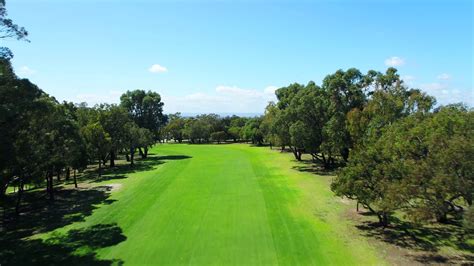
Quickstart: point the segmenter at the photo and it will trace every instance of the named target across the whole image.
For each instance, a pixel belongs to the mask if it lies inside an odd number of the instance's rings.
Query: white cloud
[[[155,73],[163,73],[168,71],[169,70],[165,67],[158,64],[153,64],[148,70],[150,71],[148,72]]]
[[[269,101],[275,101],[276,99],[274,95],[275,86],[269,86],[261,90],[249,89],[245,89],[235,86],[220,85],[216,87],[214,92],[208,93],[199,92],[182,96],[163,96],[163,100],[165,104],[165,111],[171,113],[181,111],[179,112],[196,113],[208,113],[212,112],[217,113],[263,113],[265,107]]]
[[[274,97],[275,92],[278,88],[279,87],[273,86],[268,86],[264,89],[264,93],[269,95],[273,95]]]
[[[27,66],[24,66],[20,67],[19,71],[20,75],[26,76],[33,75],[36,73],[36,70],[32,69]]]
[[[385,60],[385,65],[391,67],[403,66],[405,64],[405,60],[402,58],[395,56],[394,56]]]
[[[472,106],[474,105],[474,90],[472,89],[462,90],[464,89],[454,89],[449,86],[449,84],[436,82],[431,83],[423,84],[422,83],[419,87],[429,95],[434,96],[436,99],[438,104],[447,105],[445,104],[457,103],[462,102]]]
[[[402,80],[406,82],[410,82],[415,80],[416,78],[413,76],[409,75],[405,75],[401,77]]]
[[[425,90],[430,91],[439,91],[447,88],[447,84],[435,82],[431,83],[421,84],[420,87]]]
[[[88,103],[89,106],[92,106],[96,104],[105,103],[119,103],[120,101],[120,97],[123,93],[124,92],[113,90],[110,91],[106,93],[92,93],[80,94],[76,95],[76,99],[73,101],[80,103],[80,102],[84,102]]]
[[[443,73],[439,75],[438,74],[437,79],[442,80],[447,80],[451,79],[451,75],[450,75],[446,73]]]

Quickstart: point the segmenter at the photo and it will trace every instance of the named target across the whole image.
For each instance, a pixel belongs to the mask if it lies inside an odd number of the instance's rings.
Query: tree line
[[[462,104],[456,104],[436,107],[435,98],[420,91],[406,86],[395,69],[390,68],[384,73],[371,70],[364,74],[353,68],[346,71],[340,70],[325,77],[320,87],[311,81],[306,85],[295,83],[275,91],[278,101],[267,106],[260,128],[267,143],[289,149],[297,160],[302,160],[302,154],[309,154],[313,161],[328,169],[339,167],[337,176],[330,187],[337,195],[355,200],[361,205],[378,216],[381,225],[387,225],[394,213],[402,213],[417,223],[434,219],[445,223],[449,218],[465,214],[465,222],[472,230],[473,222],[472,205],[474,189],[474,118],[472,110]]]
[[[180,143],[186,141],[192,144],[213,142],[218,143],[229,141],[235,142],[244,141],[250,141],[255,144],[263,144],[263,136],[260,131],[259,126],[263,118],[259,117],[250,118],[246,117],[233,116],[221,117],[216,114],[204,114],[193,117],[184,117],[179,113],[168,115],[169,121],[167,125],[163,128],[162,135],[166,140],[173,140]]]
[[[0,59],[0,179],[1,183],[0,197],[4,197],[8,187],[14,184],[18,189],[17,212],[19,207],[25,184],[30,184],[40,186],[46,183],[46,189],[50,199],[54,200],[54,176],[60,181],[62,175],[66,179],[73,178],[77,188],[76,171],[84,170],[89,164],[98,164],[98,173],[100,177],[103,166],[108,162],[110,167],[114,167],[118,155],[124,155],[132,167],[137,153],[143,158],[147,157],[149,147],[159,140],[161,129],[165,125],[167,117],[163,113],[163,103],[159,94],[155,92],[139,90],[128,91],[121,96],[119,104],[101,104],[90,108],[86,104],[60,103],[26,79],[21,79],[16,76],[8,59]]]

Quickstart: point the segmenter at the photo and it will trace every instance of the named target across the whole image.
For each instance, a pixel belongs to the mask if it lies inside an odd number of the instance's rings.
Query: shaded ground
[[[47,240],[30,238],[35,234],[46,233],[69,224],[80,221],[91,214],[97,204],[112,204],[113,200],[108,200],[109,194],[106,188],[99,189],[75,190],[70,189],[56,191],[56,201],[47,201],[43,191],[36,191],[25,194],[24,204],[20,216],[13,215],[13,207],[4,209],[4,217],[1,230],[0,241],[0,265],[7,265],[90,265],[108,265],[112,263],[121,263],[117,260],[100,260],[95,257],[95,249],[101,248],[118,244],[126,239],[120,228],[114,224],[99,224],[89,227],[70,231],[64,235],[58,235]]]
[[[393,264],[401,265],[414,264],[449,264],[474,265],[474,243],[471,236],[466,235],[465,231],[462,227],[460,221],[455,220],[448,224],[432,224],[418,225],[395,218],[394,217],[391,225],[386,228],[380,227],[373,216],[367,212],[362,212],[358,213],[352,209],[348,211],[347,217],[356,221],[356,227],[361,234],[371,239],[373,243],[385,249],[387,259]]]
[[[25,193],[21,204],[20,215],[16,216],[14,208],[16,198],[14,194],[9,194],[0,211],[1,215],[0,224],[0,265],[99,265],[122,264],[122,260],[112,259],[106,260],[97,258],[96,253],[98,249],[113,246],[126,240],[121,228],[115,223],[99,223],[86,227],[70,230],[64,233],[56,233],[51,237],[44,239],[36,237],[36,235],[51,232],[55,230],[74,223],[83,221],[101,206],[113,204],[116,200],[110,199],[110,192],[121,184],[93,185],[92,184],[115,179],[124,179],[131,173],[151,170],[157,165],[161,164],[168,160],[184,159],[184,156],[151,156],[146,159],[138,160],[134,167],[124,164],[118,165],[117,167],[104,169],[102,178],[98,178],[94,168],[81,175],[79,181],[88,182],[92,185],[81,184],[79,189],[71,189],[72,178],[64,183],[55,184],[55,201],[48,200],[44,188],[34,189]]]

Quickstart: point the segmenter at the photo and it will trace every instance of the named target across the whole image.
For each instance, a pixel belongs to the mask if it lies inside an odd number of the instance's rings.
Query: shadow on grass
[[[337,174],[337,170],[333,169],[328,169],[324,168],[322,164],[315,162],[311,160],[303,160],[298,162],[298,165],[292,167],[292,169],[302,172],[306,172],[322,176],[333,176]]]
[[[451,258],[445,257],[436,253],[443,247],[450,246],[456,249],[474,254],[474,245],[468,243],[466,233],[459,221],[455,221],[449,224],[416,225],[393,217],[393,222],[389,227],[383,228],[376,222],[366,221],[356,227],[362,231],[365,236],[371,237],[393,245],[411,250],[425,252],[421,255],[413,255],[413,259],[424,264],[439,263],[453,263],[474,262],[474,255],[463,254],[455,258]],[[361,214],[365,216],[369,216],[372,214],[366,213]]]
[[[148,158],[140,159],[136,160],[134,166],[127,164],[118,165],[112,168],[104,168],[101,177],[97,177],[97,174],[96,170],[85,173],[81,178],[81,180],[90,180],[89,182],[93,183],[97,183],[109,180],[122,179],[127,178],[127,175],[132,173],[139,172],[148,171],[154,169],[158,165],[165,163],[165,161],[170,160],[180,160],[192,158],[192,157],[184,155],[153,156],[149,156],[153,154],[149,154]]]
[[[82,190],[65,189],[56,191],[56,200],[50,201],[44,197],[44,191],[26,192],[19,217],[13,215],[14,209],[13,204],[8,204],[3,211],[3,215],[0,239],[0,264],[5,265],[29,265],[33,264],[42,265],[109,265],[113,263],[120,264],[119,260],[101,260],[96,257],[95,249],[116,245],[126,239],[120,228],[114,224],[101,224],[77,230],[71,230],[65,234],[56,234],[52,237],[45,240],[41,239],[32,239],[31,236],[41,233],[47,233],[75,222],[82,221],[91,214],[98,204],[113,204],[113,200],[108,199],[110,188]],[[10,203],[15,200],[9,199]]]
[[[191,156],[183,155],[170,155],[166,156],[162,156],[158,157],[158,160],[180,160],[192,158]]]

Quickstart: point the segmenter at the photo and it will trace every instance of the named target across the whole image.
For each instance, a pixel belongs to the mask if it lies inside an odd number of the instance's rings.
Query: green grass
[[[155,264],[236,265],[293,264],[344,265],[352,264],[365,265],[382,264],[378,256],[365,239],[358,236],[341,214],[348,207],[334,197],[329,188],[330,177],[319,176],[291,169],[296,164],[289,154],[237,143],[236,145],[159,145],[151,150],[155,157],[150,159],[151,166],[141,171],[126,174],[127,178],[111,179],[96,185],[112,183],[123,185],[113,192],[107,203],[98,204],[91,214],[81,221],[73,223],[42,236],[48,242],[65,242],[76,237],[90,234],[98,243],[99,233],[104,227],[97,228],[93,226],[113,224],[116,233],[117,226],[123,235],[121,241],[111,242],[111,237],[101,236],[111,245],[81,243],[86,247],[76,248],[75,253],[80,254],[93,251],[100,260],[118,260],[128,264],[151,263]],[[95,228],[92,234],[88,228]]]

